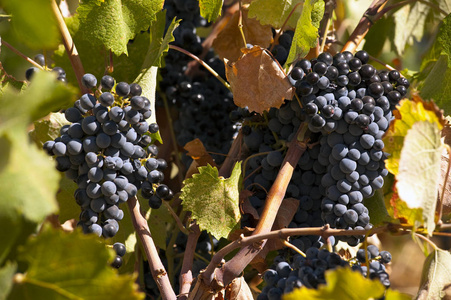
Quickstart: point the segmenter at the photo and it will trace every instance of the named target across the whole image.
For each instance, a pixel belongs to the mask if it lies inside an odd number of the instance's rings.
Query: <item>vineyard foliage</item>
[[[285,291],[281,299],[367,299],[448,299],[451,280],[451,258],[448,249],[440,249],[432,240],[438,232],[449,239],[450,203],[441,187],[450,175],[441,171],[442,164],[449,161],[446,131],[451,110],[451,2],[447,0],[410,1],[380,0],[371,1],[275,0],[165,0],[0,0],[0,229],[0,299],[158,299],[176,299],[175,294],[184,299],[268,299],[262,277],[276,260],[299,252],[290,236],[322,236],[310,244],[343,254],[354,268],[324,268],[326,285],[306,286]],[[395,69],[410,82],[409,90],[396,107],[390,125],[382,139],[387,156],[384,167],[388,170],[383,186],[361,202],[368,211],[372,228],[364,226],[324,226],[322,213],[308,217],[312,228],[295,228],[298,208],[306,204],[296,199],[302,186],[296,187],[289,183],[301,157],[314,157],[315,147],[325,142],[300,123],[283,140],[274,131],[259,140],[247,142],[285,108],[305,104],[291,72],[303,58],[311,60],[324,51],[334,55],[342,51],[365,50],[370,56],[368,61],[378,69]],[[92,73],[99,81],[105,75],[111,75],[118,82],[138,83],[150,104],[151,114],[147,123],[158,123],[160,129],[148,134],[169,168],[161,167],[165,182],[176,195],[156,208],[151,208],[140,192],[121,206],[123,214],[117,235],[107,238],[82,233],[79,207],[74,198],[78,185],[55,167],[57,160],[44,153],[43,144],[58,138],[70,124],[64,114],[85,92],[99,97],[103,90],[81,85],[81,74]],[[425,254],[422,278],[415,295],[402,293],[371,276],[369,262],[361,265],[368,271],[356,272],[358,263],[345,243],[355,236],[367,246],[366,236],[383,232],[396,241],[398,234],[410,234]],[[190,80],[208,76],[204,83],[188,85],[208,101],[218,98],[225,103],[200,112],[204,119],[176,120],[201,100],[185,95],[181,86]],[[197,36],[203,47],[195,54],[207,63],[218,63],[212,76],[208,67],[191,58],[196,38],[176,47],[177,37]],[[206,141],[192,138],[186,141],[180,132],[193,127],[199,129],[200,137],[215,135],[223,147],[216,151]],[[192,15],[169,8],[185,6],[200,14],[197,32],[188,32],[186,19]],[[236,132],[228,135],[226,125],[214,134],[212,120],[231,117],[239,115],[232,123]],[[266,177],[249,184],[249,168],[262,172],[278,178],[265,189]],[[126,246],[122,266],[116,270],[111,265],[117,255],[112,246],[116,241]],[[285,31],[293,38],[282,62],[277,60],[280,55]],[[65,70],[65,82],[56,79],[55,66]],[[33,61],[37,54],[44,54],[45,64],[40,66]],[[31,67],[37,68],[30,81],[25,79],[25,71]],[[264,191],[265,204],[254,195]],[[175,84],[178,95],[171,96],[171,88]],[[174,63],[186,64],[178,70]]]

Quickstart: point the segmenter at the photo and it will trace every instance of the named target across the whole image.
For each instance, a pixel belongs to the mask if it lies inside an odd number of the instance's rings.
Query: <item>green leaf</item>
[[[20,260],[28,264],[28,268],[25,274],[16,277],[16,283],[12,289],[11,299],[137,299],[144,299],[144,294],[139,292],[135,283],[136,278],[132,275],[120,275],[109,265],[115,253],[106,247],[104,243],[97,237],[93,235],[86,235],[77,230],[71,233],[67,233],[62,231],[48,228],[42,232],[35,238],[31,239],[21,251]]]
[[[17,265],[14,263],[8,262],[4,267],[0,269],[0,300],[8,299],[7,298],[7,297],[11,289],[13,282],[13,278],[17,268]]]
[[[386,222],[393,221],[389,214],[385,205],[384,197],[384,193],[382,189],[378,189],[372,197],[364,199],[364,204],[368,209],[371,222],[374,226],[382,225]],[[390,182],[390,187],[394,183]],[[387,176],[383,179],[387,180]]]
[[[442,25],[440,26],[440,30],[439,34],[437,38],[437,42],[441,47],[442,51],[442,55],[443,54],[448,56],[448,67],[451,67],[451,15],[448,15],[443,21]]]
[[[34,129],[29,133],[34,142],[40,147],[47,141],[53,140],[59,136],[61,127],[71,123],[66,120],[64,113],[51,113],[48,119],[42,119],[34,122]]]
[[[173,35],[173,31],[179,26],[180,20],[173,19],[167,30],[164,36],[165,29],[166,11],[162,11],[157,14],[156,20],[151,24],[151,31],[150,33],[151,37],[151,41],[150,46],[143,65],[143,68],[147,68],[151,66],[155,66],[162,67],[162,61],[163,53],[169,51],[169,43],[175,40]]]
[[[134,38],[136,34],[149,28],[149,25],[155,18],[156,13],[162,9],[164,0],[132,0],[128,1],[116,0],[106,0],[100,3],[95,0],[84,0],[77,9],[80,25],[79,32],[86,41],[90,41],[94,46],[98,46],[102,45],[105,49],[110,50],[117,55],[124,53],[128,55],[127,46],[129,40]]]
[[[316,45],[318,34],[318,30],[319,24],[318,19],[320,20],[324,13],[325,4],[323,0],[306,0],[304,3],[302,12],[301,16],[298,21],[287,61],[287,63],[291,63],[295,60],[303,57],[308,53],[310,49]]]
[[[23,0],[19,1],[13,0],[0,0],[1,5],[6,11],[12,15],[11,22],[12,27],[18,39],[31,48],[38,49],[48,49],[56,47],[58,45],[60,38],[60,34],[57,26],[57,22],[51,7],[51,1],[45,0]]]
[[[4,90],[9,86],[21,91],[21,90],[26,88],[28,84],[24,81],[20,81],[16,80],[13,76],[8,75],[4,69],[2,64],[0,61],[0,80],[1,84],[0,89],[0,98],[3,93]],[[0,46],[1,44],[1,39],[0,41]]]
[[[442,299],[444,295],[443,289],[451,284],[451,254],[447,251],[436,249],[426,259],[424,263],[418,298],[421,294],[421,299]]]
[[[417,2],[410,5],[406,5],[402,7],[397,11],[393,15],[395,24],[394,39],[393,41],[397,52],[401,56],[407,44],[413,44],[414,40],[420,41],[422,39],[425,29],[426,18],[430,10],[430,6],[420,2]]]
[[[411,129],[409,129],[405,138],[400,160],[396,186],[398,191],[399,197],[406,202],[409,208],[421,208],[423,211],[423,219],[425,223],[426,230],[431,234],[435,227],[435,212],[438,190],[438,183],[440,179],[440,167],[442,147],[440,131],[436,123],[431,123],[427,121],[423,121],[414,123]]]
[[[193,177],[185,180],[181,195],[182,203],[184,210],[192,212],[192,216],[197,222],[201,229],[209,232],[219,240],[222,237],[226,238],[232,230],[238,223],[241,217],[239,207],[239,182],[241,171],[241,162],[236,163],[230,178],[226,179],[219,177],[217,168],[210,165],[198,168],[200,174],[194,174]]]
[[[275,28],[281,28],[287,18],[296,5],[303,2],[300,0],[257,0],[252,2],[249,6],[249,18],[256,18],[261,24],[266,25],[270,25]],[[290,27],[295,28],[298,20],[301,14],[302,6],[298,5],[296,9],[290,18],[287,24]]]
[[[223,0],[199,0],[200,13],[202,17],[204,17],[209,22],[214,22],[221,13],[222,6],[223,4]]]
[[[59,183],[59,188],[56,197],[59,207],[58,218],[60,223],[63,224],[66,220],[74,219],[78,220],[80,212],[80,206],[76,202],[74,196],[75,191],[78,187],[74,181],[69,179],[63,174],[61,174],[61,179]],[[122,225],[121,228],[122,231]]]
[[[364,300],[372,298],[379,298],[384,294],[385,288],[377,279],[373,280],[367,279],[359,271],[353,271],[349,268],[338,268],[334,270],[329,270],[325,272],[326,285],[320,285],[318,289],[309,289],[305,287],[295,289],[292,293],[286,294],[281,298],[284,300],[296,300],[300,299],[321,300],[341,299],[352,300]]]
[[[168,209],[164,205],[158,209],[151,209],[146,216],[149,216],[145,219],[148,219],[149,228],[155,243],[160,249],[166,250],[166,246],[168,234],[166,229],[168,224],[174,223],[174,220]],[[147,203],[143,205],[148,206]]]

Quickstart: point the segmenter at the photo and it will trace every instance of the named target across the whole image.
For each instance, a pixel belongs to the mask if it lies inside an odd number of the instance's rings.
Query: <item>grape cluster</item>
[[[311,145],[299,160],[285,196],[298,199],[301,203],[290,227],[321,226],[327,222],[332,228],[353,229],[371,229],[368,211],[362,201],[372,196],[384,183],[384,177],[388,174],[384,162],[386,155],[383,151],[384,145],[382,138],[393,118],[392,111],[401,98],[406,95],[409,82],[396,71],[376,71],[374,67],[368,64],[369,56],[365,51],[360,51],[353,55],[349,52],[339,53],[333,56],[328,53],[322,53],[315,59],[298,61],[288,77],[296,89],[297,97],[281,106],[278,110],[272,109],[259,119],[267,126],[252,126],[257,123],[254,117],[246,119],[243,129],[244,141],[252,157],[248,160],[247,179],[245,183],[255,194],[249,199],[257,210],[263,206],[266,193],[272,185],[283,160],[286,142],[291,140],[300,124],[306,122],[311,133]],[[357,245],[363,237],[359,236],[339,237],[352,245]],[[302,237],[302,246],[308,248],[311,244],[308,237]]]
[[[271,267],[263,273],[263,278],[265,285],[261,294],[256,298],[259,300],[277,300],[281,299],[282,295],[291,292],[296,288],[306,287],[312,289],[317,289],[319,285],[326,284],[325,271],[335,269],[339,267],[350,267],[354,270],[358,271],[365,277],[369,266],[365,262],[365,257],[364,250],[360,249],[356,257],[348,261],[341,258],[338,254],[322,249],[311,247],[305,253],[305,257],[298,254],[294,256],[291,264],[286,261],[284,257],[278,256]],[[371,279],[378,278],[387,289],[390,285],[389,277],[385,269],[385,264],[389,263],[391,259],[391,254],[386,251],[379,251],[376,246],[370,245],[368,249],[370,276]]]
[[[162,200],[170,200],[173,196],[172,191],[165,185],[161,183],[164,178],[162,171],[168,166],[165,160],[155,158],[158,152],[156,146],[151,144],[152,140],[150,133],[156,133],[159,129],[156,123],[148,124],[146,120],[151,116],[150,102],[146,97],[141,96],[142,90],[138,84],[118,83],[110,76],[106,75],[101,80],[101,87],[96,91],[98,98],[89,93],[85,94],[64,112],[67,120],[73,124],[63,126],[60,131],[61,136],[52,141],[47,141],[43,146],[49,155],[56,156],[56,168],[78,184],[78,188],[74,194],[76,202],[81,208],[79,225],[87,233],[92,233],[109,238],[114,236],[119,229],[118,221],[122,219],[124,214],[118,205],[137,195],[139,188],[143,197],[147,199],[151,208],[157,208],[162,204]],[[85,74],[82,79],[83,85],[89,89],[95,89],[98,80],[91,74]]]
[[[160,69],[162,79],[159,84],[160,94],[166,98],[171,108],[175,113],[174,120],[174,128],[178,145],[182,147],[189,141],[198,138],[202,141],[207,150],[213,153],[226,154],[230,147],[231,141],[241,127],[229,119],[229,115],[236,107],[233,102],[233,94],[212,75],[202,67],[192,68],[190,74],[186,74],[189,64],[192,60],[186,55],[170,48],[165,58],[165,68]],[[203,51],[202,40],[197,34],[196,28],[208,25],[204,18],[200,17],[198,0],[182,1],[172,1],[165,1],[165,6],[167,10],[167,22],[171,22],[174,16],[183,17],[179,27],[174,32],[174,44],[196,55],[201,55]],[[211,48],[202,59],[224,79],[225,73],[224,63],[216,56]],[[216,162],[221,164],[226,155],[212,155]],[[191,159],[183,154],[182,159],[186,165],[190,164]]]
[[[66,83],[67,81],[66,77],[66,73],[64,69],[60,67],[54,67],[51,71],[56,73],[57,75],[57,80]],[[36,67],[31,67],[26,70],[25,75],[26,79],[30,82],[32,78],[35,73],[40,71],[40,69]],[[45,67],[45,58],[43,54],[37,54],[34,58],[35,61],[40,65],[44,67]]]

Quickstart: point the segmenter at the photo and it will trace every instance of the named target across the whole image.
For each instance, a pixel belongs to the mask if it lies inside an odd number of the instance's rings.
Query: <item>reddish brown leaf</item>
[[[250,111],[261,113],[266,110],[267,112],[272,107],[278,108],[284,103],[285,99],[292,99],[294,92],[294,88],[290,83],[284,71],[278,63],[273,58],[269,51],[258,46],[248,49],[243,49],[243,54],[238,61],[234,63],[226,62],[226,75],[233,92],[235,104],[240,107],[248,107]]]
[[[213,47],[221,59],[225,58],[231,61],[236,61],[241,55],[241,49],[244,45],[242,36],[238,26],[239,14],[237,10],[213,42]],[[267,48],[272,41],[272,33],[270,25],[262,25],[255,19],[251,19],[247,18],[247,11],[243,10],[243,30],[247,43],[254,45],[258,45],[262,47]]]
[[[240,193],[240,207],[242,214],[250,214],[254,220],[258,220],[259,219],[259,215],[257,211],[252,205],[250,202],[249,197],[253,194],[251,191],[247,190],[242,190]]]
[[[187,152],[188,151],[187,155],[197,162],[199,166],[206,166],[208,163],[212,166],[216,166],[216,165],[213,159],[208,153],[200,139],[197,138],[185,144],[184,148]]]

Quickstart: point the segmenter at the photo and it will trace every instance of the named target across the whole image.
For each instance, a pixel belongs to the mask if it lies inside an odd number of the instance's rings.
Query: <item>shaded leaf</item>
[[[12,15],[11,21],[11,25],[18,39],[31,48],[36,49],[48,49],[56,47],[60,40],[60,34],[57,25],[56,17],[54,15],[51,6],[51,1],[45,0],[24,0],[20,1],[12,0],[0,0],[1,5],[8,13]]]
[[[56,197],[59,207],[58,218],[60,223],[63,224],[65,221],[73,219],[78,220],[80,213],[80,206],[76,202],[74,196],[74,192],[78,187],[76,183],[72,180],[68,179],[63,173],[61,179],[59,183],[59,188]],[[122,225],[121,230],[122,232]]]
[[[241,50],[244,46],[242,36],[238,26],[239,16],[239,11],[234,13],[223,29],[219,33],[215,40],[213,42],[213,47],[221,59],[225,58],[233,62],[237,60],[242,54]],[[248,17],[248,12],[243,9],[243,16],[242,20],[244,36],[248,44],[261,46],[263,48],[268,48],[271,42],[273,34],[269,25],[262,25],[256,20]]]
[[[419,41],[422,39],[425,30],[425,26],[426,18],[430,11],[430,6],[420,2],[417,2],[410,5],[406,5],[402,7],[397,11],[393,15],[395,25],[394,29],[394,39],[393,41],[397,52],[400,56],[403,52],[407,44],[413,44],[414,40]]]
[[[13,283],[13,278],[17,268],[17,264],[9,262],[3,266],[0,270],[0,299],[2,300],[7,299],[7,297],[12,287]]]
[[[382,189],[378,189],[372,197],[364,199],[364,205],[368,208],[370,219],[372,224],[376,227],[392,220],[388,212],[384,201],[385,197]],[[387,177],[385,177],[384,180],[387,181]],[[392,183],[391,181],[390,187]]]
[[[208,164],[216,168],[216,164],[213,159],[207,151],[204,146],[201,140],[197,138],[185,144],[184,149],[189,152],[186,154],[191,157],[194,161],[196,161],[199,166],[205,166]]]
[[[174,220],[168,209],[166,207],[162,207],[158,209],[149,209],[146,215],[146,219],[148,220],[149,228],[156,246],[164,250],[166,249],[167,237],[167,224],[173,223]],[[143,207],[148,207],[148,204],[143,204]]]
[[[12,291],[12,299],[107,299],[111,298],[118,299],[144,299],[144,294],[139,292],[133,275],[119,275],[109,264],[114,256],[113,251],[109,249],[95,235],[86,235],[78,231],[69,233],[49,228],[40,233],[37,237],[30,240],[21,252],[21,261],[26,262],[28,266],[27,273],[16,277],[15,284]]]
[[[235,104],[240,107],[248,107],[250,111],[261,113],[266,110],[267,112],[272,107],[278,108],[284,103],[285,99],[292,99],[294,93],[294,89],[280,65],[274,60],[268,51],[258,46],[255,46],[251,49],[243,49],[243,54],[237,62],[233,63],[226,63],[226,75],[233,92]]]
[[[253,195],[253,192],[250,191],[246,189],[240,192],[240,206],[242,214],[247,214],[251,215],[254,220],[258,220],[260,218],[258,213],[254,206],[250,203],[249,197]]]
[[[311,48],[315,46],[317,42],[318,32],[319,23],[324,13],[325,5],[324,0],[308,0],[304,2],[302,11],[301,16],[298,21],[287,61],[287,63],[291,63],[295,60],[303,57],[309,52]]]
[[[206,230],[218,239],[222,237],[226,238],[229,234],[239,222],[241,215],[239,209],[239,192],[238,185],[241,173],[241,164],[240,162],[235,164],[235,166],[230,177],[226,179],[222,177],[218,177],[218,170],[210,165],[203,167],[199,167],[199,174],[193,174],[193,177],[185,180],[181,195],[182,203],[184,210],[192,212],[192,218],[196,220],[201,230]]]
[[[212,22],[216,20],[217,18],[221,13],[222,6],[223,4],[223,0],[199,0],[200,13],[202,17],[204,17],[208,22]]]
[[[24,81],[20,81],[16,80],[13,76],[7,74],[3,67],[2,63],[0,61],[0,80],[1,84],[0,91],[0,96],[3,94],[3,90],[7,88],[9,86],[11,86],[17,90],[21,90],[25,89],[29,85]],[[1,45],[1,41],[0,39],[0,43]]]
[[[135,35],[141,31],[148,29],[150,24],[156,18],[155,14],[162,9],[164,0],[153,0],[149,1],[139,0],[124,1],[120,0],[107,0],[100,3],[95,0],[85,0],[79,6],[77,10],[80,24],[79,30],[84,39],[91,42],[95,46],[103,46],[105,49],[110,50],[117,55],[124,53],[128,55],[127,48],[127,44],[129,40],[134,38]]]
[[[180,20],[173,19],[167,29],[166,31],[165,29],[166,11],[162,11],[157,13],[156,18],[151,25],[151,33],[150,31],[151,41],[150,46],[143,65],[144,68],[147,68],[151,66],[156,66],[161,67],[163,54],[169,50],[169,43],[175,40],[173,33],[175,29],[179,26]]]
[[[326,285],[321,285],[316,289],[309,289],[305,287],[299,288],[288,294],[286,294],[281,298],[284,300],[296,300],[300,299],[325,300],[336,299],[359,300],[364,300],[372,298],[380,298],[384,293],[385,289],[378,279],[372,280],[365,278],[359,271],[353,271],[349,268],[338,268],[334,270],[329,270],[325,272]]]
[[[422,294],[424,296],[420,299],[441,299],[444,295],[444,289],[451,284],[451,254],[447,251],[436,249],[426,259],[424,263],[420,287],[417,297],[418,300]]]
[[[281,28],[291,12],[297,4],[302,3],[302,0],[256,0],[251,2],[249,6],[249,18],[256,18],[261,24],[266,25],[270,25],[275,28]],[[298,5],[296,9],[286,24],[290,27],[295,28],[298,20],[301,14],[302,6]]]
[[[34,142],[40,147],[47,141],[56,139],[60,134],[60,130],[62,126],[70,124],[70,122],[66,120],[64,113],[51,113],[48,118],[42,119],[34,122],[34,129],[29,133]]]

